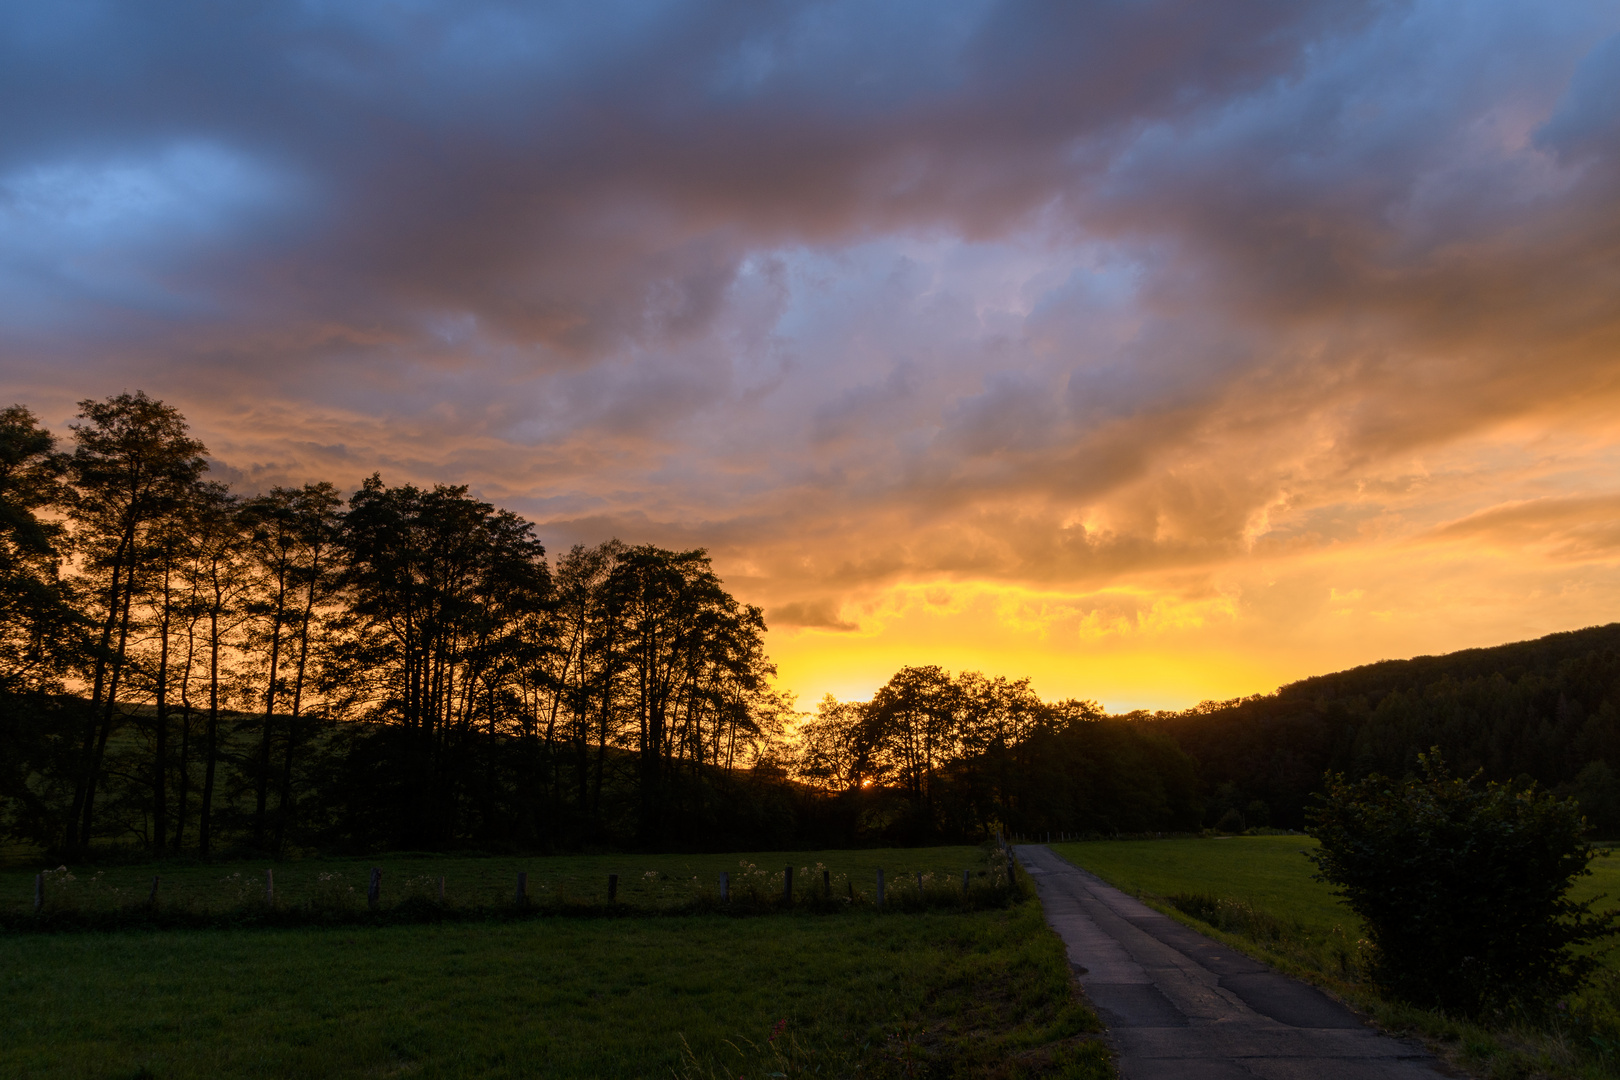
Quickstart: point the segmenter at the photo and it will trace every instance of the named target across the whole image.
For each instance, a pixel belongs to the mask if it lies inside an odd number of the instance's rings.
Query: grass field
[[[1367,1011],[1388,1028],[1420,1033],[1449,1046],[1454,1061],[1485,1076],[1620,1076],[1620,949],[1603,952],[1603,969],[1586,990],[1569,998],[1564,1021],[1553,1029],[1509,1026],[1486,1029],[1381,1000],[1366,981],[1360,921],[1325,883],[1314,880],[1315,866],[1301,853],[1316,846],[1308,836],[1282,835],[1226,838],[1087,842],[1052,845],[1063,857],[1114,884],[1296,973],[1316,980]],[[1603,854],[1591,862],[1592,875],[1577,881],[1575,899],[1600,898],[1598,908],[1620,907],[1620,857]]]
[[[583,888],[613,865],[646,917],[615,919],[553,917],[527,921],[335,928],[44,933],[0,936],[0,1076],[125,1078],[256,1077],[665,1077],[864,1076],[1105,1077],[1112,1074],[1093,1016],[1075,995],[1064,951],[1032,899],[982,911],[783,913],[740,919],[717,915],[658,915],[673,883],[745,866],[827,863],[858,880],[881,864],[893,876],[931,870],[960,879],[961,868],[984,865],[978,848],[714,857],[493,860],[460,859],[376,860],[392,878],[445,875],[467,890],[500,889],[521,864],[538,884]],[[239,871],[229,867],[169,867],[176,889],[212,890]],[[277,882],[364,869],[370,861],[277,866]],[[131,866],[104,870],[98,890],[130,889],[151,871]],[[3,876],[8,892],[32,883],[22,872]]]

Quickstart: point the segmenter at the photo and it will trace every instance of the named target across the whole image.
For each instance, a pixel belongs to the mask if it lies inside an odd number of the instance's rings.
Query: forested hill
[[[1187,712],[1159,717],[1159,725],[1197,760],[1207,793],[1206,819],[1213,823],[1235,809],[1248,823],[1300,827],[1309,799],[1325,772],[1400,774],[1416,766],[1416,755],[1436,745],[1456,773],[1480,769],[1495,780],[1534,779],[1543,786],[1577,796],[1597,831],[1620,837],[1620,675],[1620,623],[1499,646],[1369,665],[1291,683],[1274,694],[1200,706]]]

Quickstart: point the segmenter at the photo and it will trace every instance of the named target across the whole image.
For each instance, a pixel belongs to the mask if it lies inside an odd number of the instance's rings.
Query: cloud
[[[835,600],[823,600],[804,602],[793,602],[773,608],[768,612],[769,625],[779,628],[810,628],[843,632],[851,632],[859,629],[859,624],[839,618],[839,607]]]
[[[1289,604],[1326,621],[1329,590],[1359,588],[1398,627],[1400,589],[1321,580],[1320,565],[1528,552],[1545,578],[1521,590],[1526,624],[1575,573],[1607,574],[1620,342],[1615,61],[1620,14],[1609,2],[1547,6],[1431,0],[1318,4],[992,0],[908,4],[687,2],[524,5],[356,2],[227,8],[69,3],[0,12],[0,373],[14,395],[60,423],[78,398],[140,387],[183,406],[229,473],[245,485],[363,477],[455,482],[536,518],[553,550],[612,537],[710,548],[724,573],[786,633],[854,642],[852,613],[942,582],[1061,597],[1050,605],[1123,626],[1099,596],[1128,596],[1140,612],[1226,611],[1200,634],[1270,626],[1253,647],[1281,647],[1303,625],[1266,581],[1292,581]],[[986,648],[1007,627],[986,614],[966,633]],[[1183,634],[1167,615],[1133,637]]]
[[[1613,561],[1620,557],[1620,493],[1597,496],[1556,498],[1549,497],[1494,506],[1438,528],[1430,534],[1436,540],[1480,542],[1500,551],[1517,552],[1540,550],[1553,559]]]

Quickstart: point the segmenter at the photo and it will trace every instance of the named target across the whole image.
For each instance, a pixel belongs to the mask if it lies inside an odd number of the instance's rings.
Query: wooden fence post
[[[609,874],[608,879],[608,898],[610,904],[616,902],[616,895],[618,883],[618,874]]]
[[[45,876],[42,871],[36,875],[35,885],[34,906],[34,911],[36,915],[42,911],[44,900],[44,886]]]
[[[719,875],[719,882],[720,898],[723,903],[729,903],[729,871],[721,871]]]
[[[791,906],[793,902],[793,867],[790,865],[785,868],[784,874],[783,893],[783,903],[788,906]]]
[[[881,868],[876,870],[876,882],[875,905],[877,909],[881,910],[884,905],[884,872]]]
[[[148,903],[150,908],[155,908],[156,904],[159,885],[159,876],[154,875],[151,884]]]
[[[970,884],[970,870],[964,868],[963,875],[963,890],[964,896],[968,893]]]
[[[524,907],[527,903],[527,873],[519,871],[517,875],[515,898],[514,902],[517,907]]]
[[[265,872],[265,903],[267,907],[274,906],[275,894],[272,869],[267,868]]]
[[[438,879],[438,900],[441,905],[445,903],[446,896],[445,893],[445,877],[441,875]]]
[[[830,899],[830,870],[823,869],[823,891],[824,899]]]
[[[368,908],[374,911],[378,908],[380,900],[380,883],[382,872],[379,867],[372,867],[370,874],[367,896]]]

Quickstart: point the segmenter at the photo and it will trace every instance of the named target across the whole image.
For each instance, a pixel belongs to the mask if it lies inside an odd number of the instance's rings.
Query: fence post
[[[618,883],[618,874],[609,874],[608,879],[608,899],[610,904],[616,902],[616,895]]]
[[[824,899],[830,899],[830,870],[824,868],[822,873],[823,879],[823,893]]]
[[[720,898],[723,903],[729,903],[729,871],[721,871],[719,875],[719,882]]]
[[[438,900],[441,905],[445,903],[445,877],[441,875],[438,879]]]
[[[876,870],[876,882],[875,905],[877,909],[881,910],[884,905],[884,872],[881,868]]]
[[[374,911],[378,908],[380,900],[380,883],[382,872],[379,867],[373,867],[370,873],[367,896],[368,908]]]
[[[154,875],[151,884],[148,903],[150,908],[155,908],[156,904],[159,884],[159,876]]]
[[[970,870],[964,868],[963,875],[963,891],[965,897],[969,891],[970,881]]]
[[[267,907],[274,906],[275,894],[272,869],[267,868],[265,872],[265,903]]]
[[[517,875],[515,898],[514,902],[516,906],[521,908],[527,904],[527,873],[519,871]]]
[[[43,872],[36,874],[34,901],[34,911],[36,915],[42,911],[44,900],[44,886],[45,876]]]
[[[793,902],[793,867],[790,865],[785,868],[783,888],[783,903],[788,906],[791,906]]]

